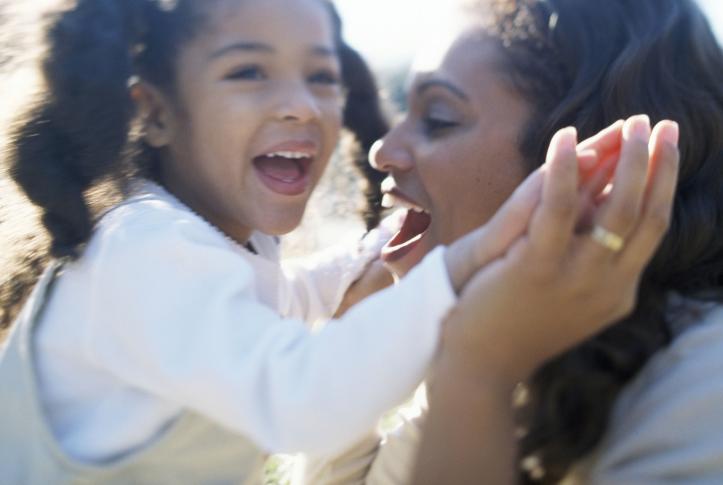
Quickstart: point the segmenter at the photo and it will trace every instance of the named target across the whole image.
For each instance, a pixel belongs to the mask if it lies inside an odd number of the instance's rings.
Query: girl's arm
[[[267,451],[327,453],[345,448],[369,431],[381,414],[405,399],[423,378],[437,348],[441,322],[457,300],[448,279],[443,247],[430,254],[406,283],[384,291],[352,309],[343,318],[313,335],[301,320],[281,318],[275,310],[261,302],[252,267],[220,237],[189,213],[128,206],[107,216],[80,264],[69,266],[65,281],[92,281],[85,349],[100,368],[151,396],[197,412],[247,436]]]
[[[354,297],[366,283],[379,280],[371,277],[378,274],[376,270],[381,248],[392,236],[392,229],[387,226],[382,226],[370,232],[356,244],[336,246],[307,257],[284,260],[282,264],[285,277],[283,283],[287,285],[290,296],[287,311],[282,311],[285,315],[299,318],[311,323],[332,318],[343,305],[345,311],[351,305],[350,301],[357,302],[361,299]],[[391,275],[385,283],[376,287],[376,291],[391,285]]]

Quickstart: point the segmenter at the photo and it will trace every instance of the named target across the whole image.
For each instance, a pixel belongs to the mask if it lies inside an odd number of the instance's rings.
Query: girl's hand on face
[[[348,289],[333,318],[339,318],[343,315],[353,306],[371,295],[392,285],[395,281],[395,277],[380,259],[375,259],[367,266],[362,274]],[[377,228],[369,232],[362,241],[362,245],[380,246],[387,243],[400,229],[405,216],[405,210],[397,210],[383,219]],[[372,242],[366,242],[371,238]]]
[[[393,275],[389,271],[380,259],[376,259],[369,264],[360,278],[349,287],[334,317],[339,318],[347,312],[350,308],[371,295],[388,287],[394,283]]]
[[[538,205],[532,209],[527,234],[518,238],[513,233],[519,228],[511,227],[509,235],[488,237],[494,243],[485,248],[479,247],[477,256],[484,260],[500,248],[488,248],[508,236],[514,241],[510,249],[490,262],[465,285],[458,305],[446,324],[443,351],[447,362],[454,361],[457,370],[472,375],[497,376],[511,385],[524,379],[546,360],[597,333],[605,326],[623,317],[633,309],[639,280],[644,267],[653,255],[668,228],[677,178],[679,158],[677,124],[667,121],[656,126],[651,141],[649,120],[644,116],[630,118],[625,124],[620,160],[615,171],[612,190],[593,215],[594,224],[605,237],[594,239],[591,232],[577,233],[576,228],[579,213],[578,164],[575,129],[562,130],[553,138],[547,162],[540,175],[536,174],[520,188],[487,226],[521,225],[531,205],[519,203],[526,196],[532,204],[540,177],[542,186]],[[620,242],[615,235],[625,242],[622,247],[615,247]]]

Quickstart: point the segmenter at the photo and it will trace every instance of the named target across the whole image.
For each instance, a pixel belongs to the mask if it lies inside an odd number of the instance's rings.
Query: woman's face
[[[385,203],[411,207],[401,231],[384,250],[383,256],[387,264],[399,274],[404,274],[437,244],[447,244],[488,221],[526,175],[518,147],[523,129],[530,116],[528,104],[518,95],[500,73],[498,65],[498,52],[492,43],[471,32],[457,38],[437,59],[429,60],[413,74],[413,81],[410,88],[408,113],[375,148],[371,156],[372,165],[390,175],[384,183]]]
[[[169,105],[166,153],[162,169],[163,180],[167,187],[186,203],[237,241],[245,241],[254,230],[277,235],[292,231],[299,223],[310,195],[322,174],[337,142],[341,125],[342,91],[340,85],[340,68],[329,14],[318,0],[217,0],[204,10],[208,17],[198,35],[181,50],[177,64],[177,94]]]

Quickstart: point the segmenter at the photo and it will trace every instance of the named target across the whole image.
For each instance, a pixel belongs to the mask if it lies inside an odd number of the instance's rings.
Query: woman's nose
[[[369,160],[371,166],[377,170],[384,172],[401,172],[409,170],[413,167],[414,163],[410,152],[400,141],[395,135],[394,130],[385,137],[375,143],[370,151]]]

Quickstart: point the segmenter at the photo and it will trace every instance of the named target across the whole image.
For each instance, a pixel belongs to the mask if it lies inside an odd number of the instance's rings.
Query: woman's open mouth
[[[253,165],[257,174],[264,185],[273,192],[288,196],[295,196],[306,192],[310,185],[311,180],[309,175],[313,157],[310,153],[303,151],[274,151],[253,158]]]
[[[386,207],[399,206],[407,207],[407,211],[400,229],[385,246],[381,249],[381,259],[387,263],[392,263],[400,260],[412,252],[415,248],[419,246],[427,234],[432,220],[430,214],[425,210],[417,205],[396,189],[392,189],[385,194],[383,205]]]

